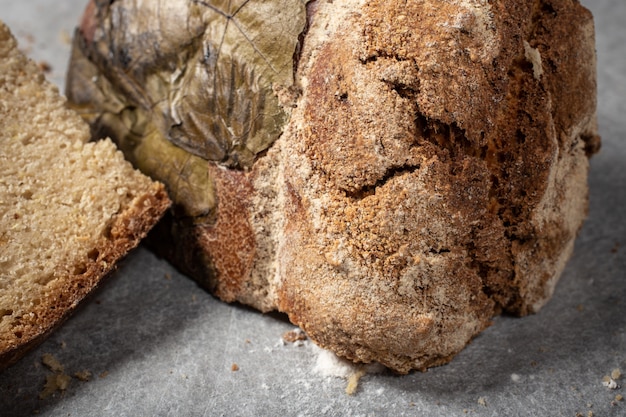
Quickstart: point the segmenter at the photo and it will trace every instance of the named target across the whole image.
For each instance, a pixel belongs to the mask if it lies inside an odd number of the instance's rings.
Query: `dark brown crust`
[[[214,289],[215,295],[227,302],[240,301],[244,284],[248,280],[256,253],[256,244],[254,232],[245,213],[250,212],[249,198],[254,192],[245,172],[221,168],[209,162],[210,177],[214,179],[218,197],[217,218],[215,224],[208,226],[199,226],[198,243],[204,252],[213,260],[216,273]]]
[[[434,366],[448,361],[502,309],[521,316],[535,311],[549,296],[586,211],[586,157],[598,144],[595,128],[595,63],[591,14],[578,4],[562,0],[526,2],[507,1],[491,3],[491,27],[481,26],[480,15],[451,2],[430,7],[427,2],[398,2],[371,0],[353,18],[351,24],[318,47],[310,64],[303,66],[308,83],[296,114],[304,128],[294,140],[302,146],[287,144],[285,168],[286,215],[285,246],[280,255],[285,277],[279,292],[279,306],[320,345],[358,362],[378,361],[400,372]],[[315,175],[303,175],[296,157],[308,161]],[[407,295],[400,282],[411,277],[416,294]],[[540,54],[542,68],[536,68],[531,60],[534,49]],[[325,201],[322,215],[310,202]],[[569,200],[576,201],[574,209],[565,209]],[[362,27],[363,37],[354,36]]]
[[[98,287],[104,277],[114,269],[118,261],[139,244],[149,231],[159,220],[171,204],[163,185],[154,182],[148,194],[135,198],[127,209],[118,215],[112,224],[109,235],[100,247],[94,248],[93,254],[97,253],[97,256],[92,256],[83,273],[68,277],[60,282],[54,293],[56,298],[41,303],[32,312],[32,320],[22,319],[21,323],[13,328],[13,332],[21,336],[8,346],[3,346],[0,355],[0,370],[13,364],[28,352],[39,344],[55,329],[63,323],[84,299]]]

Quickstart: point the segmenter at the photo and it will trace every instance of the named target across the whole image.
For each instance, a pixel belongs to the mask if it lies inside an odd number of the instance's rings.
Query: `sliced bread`
[[[117,261],[136,245],[161,216],[170,204],[163,185],[152,181],[132,168],[109,139],[91,143],[89,128],[77,115],[65,107],[65,100],[54,85],[46,81],[38,67],[18,50],[16,41],[5,24],[0,21],[0,368],[10,365],[47,335],[96,287],[104,275],[113,269]]]

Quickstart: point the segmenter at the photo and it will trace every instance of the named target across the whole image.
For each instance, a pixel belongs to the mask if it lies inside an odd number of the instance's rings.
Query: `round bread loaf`
[[[588,157],[597,150],[594,30],[591,14],[576,1],[386,0],[298,1],[294,0],[107,2],[93,0],[76,35],[68,80],[68,98],[96,132],[113,136],[128,158],[145,172],[166,183],[176,206],[152,240],[162,254],[225,301],[246,303],[263,311],[282,310],[318,344],[356,362],[379,362],[400,373],[446,363],[502,311],[522,315],[538,311],[551,296],[586,214]]]

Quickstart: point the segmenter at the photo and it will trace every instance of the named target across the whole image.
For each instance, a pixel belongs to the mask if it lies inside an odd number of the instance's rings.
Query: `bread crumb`
[[[43,60],[38,62],[38,66],[41,71],[45,73],[49,73],[52,71],[52,67],[47,61],[43,61]]]
[[[172,277],[171,274],[167,273],[165,273],[164,276],[166,280],[171,280]]]
[[[90,380],[92,375],[92,373],[88,370],[82,370],[84,371],[79,371],[74,374],[74,377],[81,381],[86,382]]]
[[[613,380],[617,380],[621,378],[621,373],[620,369],[616,368],[617,369],[613,369],[613,370],[611,373],[611,377]]]
[[[46,382],[43,391],[39,395],[39,399],[45,399],[57,391],[65,391],[67,388],[72,377],[62,373],[56,373],[46,376]]]
[[[618,388],[618,386],[615,380],[608,375],[606,375],[603,377],[602,384],[609,389],[613,390]]]
[[[345,391],[347,395],[353,395],[356,391],[358,387],[359,381],[361,377],[365,375],[365,370],[363,369],[359,369],[354,373],[349,376],[347,385]]]
[[[104,371],[98,375],[100,376],[98,377],[102,378],[106,378],[108,375],[109,374],[108,371]]]
[[[484,397],[479,397],[477,401],[478,404],[485,407],[487,406],[486,398]]]
[[[617,394],[614,399],[615,401],[619,402],[623,401],[623,396],[621,394]]]
[[[231,367],[231,371],[235,372],[239,370],[240,369],[238,365],[235,363],[233,363]]]
[[[289,331],[285,332],[282,337],[285,342],[291,343],[295,343],[299,341],[303,341],[307,340],[307,336],[306,335],[300,328],[296,328],[296,329]]]
[[[59,32],[59,38],[62,43],[67,45],[71,45],[72,43],[72,37],[68,32],[67,30],[63,29]]]
[[[52,372],[61,373],[64,371],[64,367],[61,364],[52,354],[46,353],[42,355],[42,363],[52,371]]]
[[[588,417],[593,417],[594,415],[593,411],[588,411],[587,416]]]

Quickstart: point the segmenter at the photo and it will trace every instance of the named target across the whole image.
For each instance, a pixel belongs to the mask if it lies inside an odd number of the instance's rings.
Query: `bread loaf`
[[[56,87],[47,82],[36,64],[30,61],[17,49],[17,45],[8,28],[0,21],[0,369],[11,364],[50,333],[100,281],[122,256],[132,249],[163,214],[170,202],[162,184],[156,183],[133,168],[110,140],[89,143],[89,127],[79,116],[65,108],[65,99],[60,96]]]
[[[167,184],[176,206],[155,236],[161,253],[225,301],[246,303],[263,311],[282,310],[319,345],[357,362],[379,362],[400,373],[446,363],[502,311],[524,316],[539,310],[552,295],[586,214],[588,157],[598,150],[593,16],[576,1],[389,0],[298,1],[177,2],[91,2],[76,33],[68,81],[68,97],[96,131],[111,134],[137,166]]]

